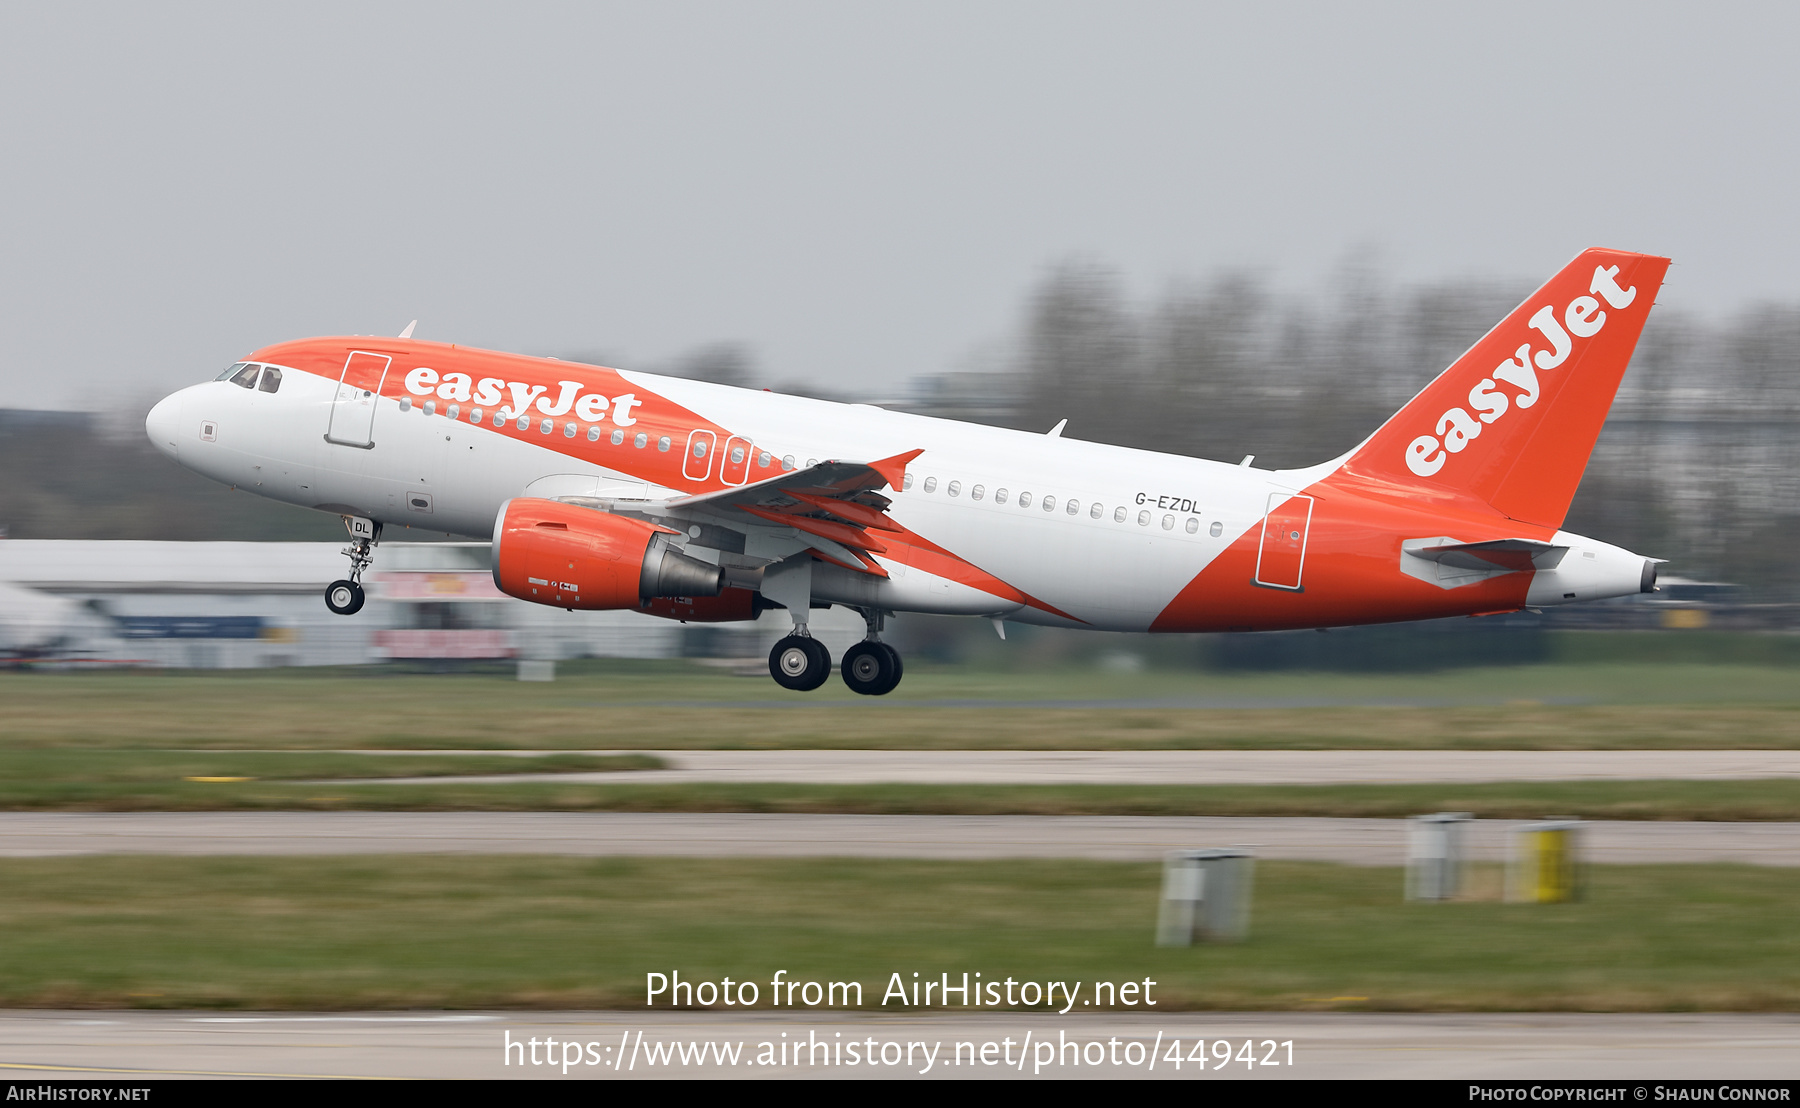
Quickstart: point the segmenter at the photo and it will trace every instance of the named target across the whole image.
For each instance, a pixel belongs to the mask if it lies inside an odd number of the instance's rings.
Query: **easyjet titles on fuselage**
[[[611,398],[599,393],[582,393],[588,386],[586,382],[563,380],[558,382],[558,392],[553,399],[549,394],[549,387],[493,377],[473,378],[470,374],[459,372],[440,373],[431,367],[416,367],[404,375],[405,389],[413,396],[435,396],[446,401],[495,409],[498,416],[508,420],[534,409],[545,416],[560,417],[573,411],[578,418],[591,423],[604,422],[610,406],[613,422],[619,426],[633,426],[637,421],[630,410],[643,404],[632,391]]]

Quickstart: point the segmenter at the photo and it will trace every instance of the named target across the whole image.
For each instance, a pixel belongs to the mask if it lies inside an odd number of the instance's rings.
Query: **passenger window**
[[[947,486],[947,494],[952,497],[956,497],[960,495],[961,489],[960,481],[952,480]]]
[[[601,437],[601,427],[594,425],[589,427],[587,434],[588,441],[593,442],[597,442]]]
[[[1028,490],[1019,494],[1017,502],[1022,509],[1030,506],[1032,499],[1032,495]]]
[[[996,504],[1005,504],[1008,499],[1008,490],[1004,488],[996,489],[994,500]]]
[[[638,449],[642,449],[646,447],[648,441],[647,434],[643,432],[638,432],[634,438],[634,447]]]
[[[1151,513],[1146,510],[1139,512],[1137,520],[1139,526],[1148,526],[1150,522]]]
[[[671,443],[670,437],[666,436],[662,436],[658,438],[657,449],[661,452],[666,452],[670,449]]]
[[[792,471],[795,467],[795,458],[791,455],[784,455],[781,461],[783,471]],[[908,479],[910,482],[910,474]]]
[[[742,446],[732,448],[730,456],[730,460],[733,465],[742,464],[746,455]]]
[[[1092,519],[1099,520],[1103,517],[1104,511],[1103,506],[1097,502],[1091,505],[1089,514]]]
[[[480,407],[472,408],[469,414],[469,423],[478,425],[482,422],[483,416],[483,411]]]
[[[979,501],[983,499],[985,492],[984,486],[977,484],[971,490],[971,496],[972,500]]]
[[[547,435],[551,434],[554,427],[554,421],[550,419],[543,419],[540,425],[540,433]]]
[[[1188,534],[1197,534],[1199,527],[1199,520],[1191,516],[1187,521],[1186,526],[1186,530]]]
[[[502,428],[506,425],[507,419],[504,410],[494,412],[493,421],[494,428]]]
[[[1054,510],[1056,503],[1056,498],[1052,495],[1045,495],[1042,502],[1042,507],[1044,511],[1049,512]]]
[[[937,484],[937,479],[934,477],[927,477],[923,484],[923,491],[927,493],[931,493],[935,491]]]
[[[576,437],[578,429],[576,422],[566,422],[563,431],[565,438],[572,439]]]
[[[1113,517],[1116,523],[1125,523],[1127,516],[1127,510],[1123,505],[1115,509]]]
[[[1172,514],[1163,516],[1162,527],[1165,530],[1172,530],[1175,522],[1175,517]]]
[[[707,451],[707,445],[705,441],[697,440],[693,443],[692,450],[694,458],[705,458]]]
[[[1071,499],[1067,501],[1065,509],[1067,514],[1073,516],[1079,514],[1079,501],[1075,499]]]
[[[401,397],[398,403],[399,410],[406,413],[413,409],[412,397]]]
[[[625,432],[621,429],[614,429],[610,437],[611,444],[616,445],[620,445],[624,442]]]
[[[766,468],[770,466],[772,461],[772,457],[770,453],[766,451],[759,452],[757,464],[760,468]]]
[[[530,429],[531,419],[528,415],[521,414],[518,418],[516,424],[516,429],[522,431],[526,431]]]
[[[1222,523],[1219,521],[1215,521],[1210,525],[1209,532],[1210,536],[1216,538],[1221,536],[1222,532]]]
[[[430,416],[435,414],[435,401],[425,401],[422,410],[425,415]]]
[[[452,404],[447,408],[446,413],[447,418],[454,420],[458,419],[460,410],[458,405]]]
[[[258,386],[260,391],[267,393],[277,393],[280,387],[282,378],[282,371],[278,368],[270,366],[264,369]]]
[[[254,389],[260,366],[256,364],[247,364],[230,379],[232,383],[246,389]]]

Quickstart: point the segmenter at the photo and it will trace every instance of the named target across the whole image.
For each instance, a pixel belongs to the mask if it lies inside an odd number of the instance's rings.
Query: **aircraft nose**
[[[172,458],[178,458],[177,438],[184,396],[179,392],[160,400],[148,413],[145,423],[146,433],[153,444],[159,451]]]

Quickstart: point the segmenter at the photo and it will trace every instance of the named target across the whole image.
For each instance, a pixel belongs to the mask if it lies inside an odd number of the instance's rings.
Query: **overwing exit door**
[[[391,362],[390,356],[356,350],[348,356],[337,389],[325,438],[328,442],[366,449],[372,447],[372,425],[382,385]]]
[[[1278,492],[1269,494],[1254,578],[1254,583],[1261,586],[1298,591],[1302,588],[1302,576],[1313,498],[1307,496]]]

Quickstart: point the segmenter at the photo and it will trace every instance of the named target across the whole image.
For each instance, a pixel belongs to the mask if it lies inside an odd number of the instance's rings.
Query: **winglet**
[[[882,477],[892,489],[899,490],[903,488],[906,465],[925,451],[921,448],[866,464]]]

